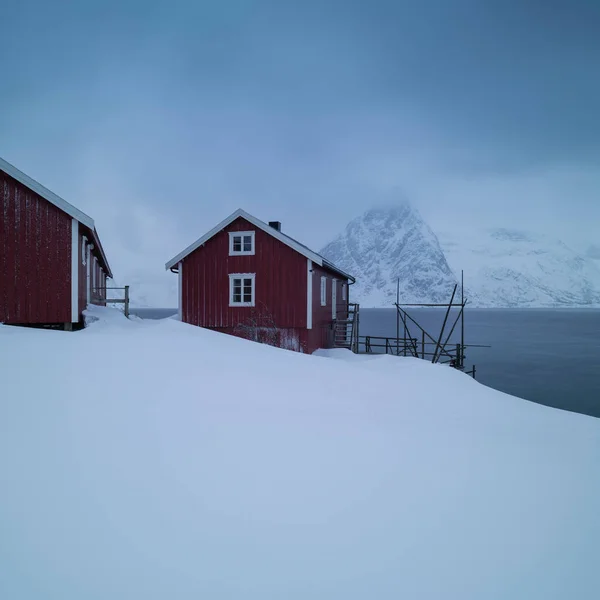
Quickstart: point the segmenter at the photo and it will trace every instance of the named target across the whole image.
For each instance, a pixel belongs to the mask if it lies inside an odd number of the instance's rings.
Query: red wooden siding
[[[307,261],[305,257],[265,232],[241,218],[239,218],[209,240],[205,244],[183,259],[182,299],[183,303],[183,321],[208,328],[230,329],[247,320],[253,312],[257,314],[266,313],[270,314],[278,328],[286,329],[305,328],[307,316]],[[229,277],[230,273],[256,273],[255,310],[249,307],[229,307]],[[229,231],[255,231],[255,256],[229,256]]]
[[[90,252],[83,248],[84,240],[84,235],[87,239],[87,245],[92,244],[92,240],[88,238],[84,229],[80,224],[79,231],[79,246],[78,263],[79,267],[78,284],[78,295],[80,319],[82,318],[81,313],[87,307],[88,289],[89,287],[89,297],[93,303],[93,296],[92,291],[96,288],[101,288],[106,286],[106,282],[103,271],[98,261],[93,259],[96,255],[96,248]],[[89,281],[87,276],[88,270],[87,265],[83,264],[83,255],[90,264],[90,271]],[[99,304],[105,304],[102,302],[95,302]]]
[[[337,294],[336,305],[337,310],[336,319],[343,319],[347,318],[347,300],[342,300],[342,283],[348,284],[347,280],[341,278],[341,276],[323,267],[313,264],[312,298],[313,316],[312,329],[308,331],[308,344],[309,352],[319,348],[327,348],[331,347],[333,339],[332,314],[332,289],[334,278],[336,281]],[[326,277],[326,305],[321,307],[321,277]]]
[[[310,352],[322,347],[330,347],[333,339],[331,293],[332,280],[337,278],[337,319],[347,317],[347,300],[342,299],[342,284],[348,282],[335,272],[313,265],[312,280],[312,329],[307,329],[307,293],[308,259],[304,256],[259,228],[240,217],[182,260],[182,318],[184,322],[263,341],[262,337],[270,338],[271,332],[240,331],[240,326],[254,320],[268,327],[260,318],[266,315],[278,330],[278,338],[275,345]],[[255,307],[229,307],[229,274],[244,273],[255,274]],[[255,255],[229,256],[229,231],[253,231],[255,235]],[[320,307],[320,276],[326,276],[328,281],[327,306]]]
[[[0,217],[0,322],[12,324],[62,323],[71,322],[71,217],[0,170],[0,191],[3,201]]]

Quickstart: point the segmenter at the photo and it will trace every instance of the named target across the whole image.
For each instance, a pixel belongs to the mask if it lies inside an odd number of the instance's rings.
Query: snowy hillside
[[[79,333],[0,327],[0,473],[3,481],[0,508],[0,597],[15,600],[45,598],[104,600],[224,599],[291,600],[428,599],[595,600],[600,596],[600,576],[597,565],[600,548],[600,420],[526,402],[485,387],[449,367],[395,357],[359,357],[339,350],[322,357],[296,354],[168,320],[160,322],[128,321],[109,309],[93,309],[101,320]]]
[[[544,236],[525,232],[503,229],[493,229],[485,231],[460,234],[439,233],[438,237],[450,265],[458,274],[463,268],[467,276],[466,286],[474,300],[474,305],[512,307],[547,307],[600,305],[600,269],[592,258],[579,254],[560,241]]]
[[[600,306],[600,248],[591,246],[587,252],[577,253],[560,241],[541,235],[504,229],[495,229],[478,232],[471,230],[465,233],[433,232],[416,210],[406,202],[396,207],[373,209],[351,221],[342,233],[320,252],[342,268],[357,277],[357,283],[352,289],[352,299],[367,307],[391,307],[395,301],[397,281],[399,277],[401,302],[448,302],[453,284],[460,279],[461,269],[465,272],[465,292],[473,306],[492,307],[533,307]]]
[[[339,236],[321,250],[321,254],[338,266],[356,277],[357,282],[351,289],[352,300],[366,306],[391,306],[396,300],[396,282],[400,278],[401,302],[427,302],[448,301],[455,279],[434,234],[415,209],[408,202],[391,208],[372,209],[351,221]]]

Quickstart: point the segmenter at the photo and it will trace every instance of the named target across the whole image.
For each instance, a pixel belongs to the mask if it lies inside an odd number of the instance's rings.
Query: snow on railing
[[[130,311],[129,310],[130,305],[129,286],[122,287],[100,287],[92,289],[92,303],[95,304],[105,305],[116,304],[123,304],[125,317],[129,318]],[[123,295],[120,297],[113,297],[109,298],[107,294],[107,290],[111,290],[111,295],[116,296],[115,291],[119,290],[123,291]]]

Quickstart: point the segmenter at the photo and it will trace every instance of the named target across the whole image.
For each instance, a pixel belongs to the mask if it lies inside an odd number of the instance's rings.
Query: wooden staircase
[[[348,315],[347,319],[339,319],[334,322],[333,337],[333,346],[336,348],[345,348],[354,352],[358,351],[359,308],[359,304],[348,304]]]

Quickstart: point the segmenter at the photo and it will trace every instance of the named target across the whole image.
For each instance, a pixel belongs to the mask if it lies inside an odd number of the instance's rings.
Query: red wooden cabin
[[[282,232],[279,222],[266,223],[239,209],[167,263],[166,268],[179,274],[179,316],[184,322],[294,350],[311,353],[316,349],[333,347],[334,321],[348,318],[349,285],[354,282],[354,278],[333,265],[321,256]]]
[[[82,323],[82,312],[92,300],[92,289],[106,287],[106,279],[112,275],[92,218],[88,216],[5,161],[0,158],[0,194],[2,198],[2,209],[0,213],[0,323],[27,325],[54,325],[69,329]]]

